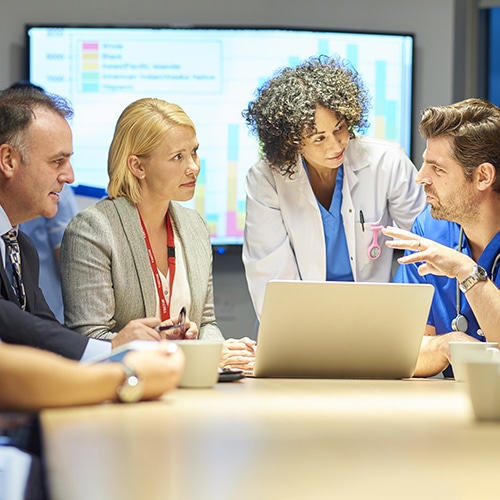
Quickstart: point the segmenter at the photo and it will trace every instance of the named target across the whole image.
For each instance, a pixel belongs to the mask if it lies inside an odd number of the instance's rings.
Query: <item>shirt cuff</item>
[[[95,357],[99,355],[103,355],[111,353],[112,346],[111,342],[103,340],[95,339],[91,338],[88,342],[85,350],[80,360],[82,361],[86,361]]]

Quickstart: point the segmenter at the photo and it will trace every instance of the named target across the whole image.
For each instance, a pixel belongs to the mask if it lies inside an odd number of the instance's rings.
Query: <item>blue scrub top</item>
[[[326,250],[326,281],[354,281],[350,261],[346,238],[341,210],[342,202],[342,192],[344,173],[344,168],[342,164],[337,170],[336,183],[331,203],[329,210],[326,210],[318,200],[318,205],[322,218]],[[307,167],[304,161],[304,165],[308,173]]]
[[[418,267],[420,263],[400,265],[394,279],[395,282],[414,283],[428,283],[434,285],[434,295],[427,323],[435,327],[437,335],[452,332],[451,322],[457,316],[456,305],[456,279],[450,279],[446,277],[431,274],[424,276],[418,275]],[[430,207],[428,207],[416,219],[411,231],[416,234],[426,237],[451,248],[458,250],[460,228],[458,224],[442,220],[435,220],[430,213]],[[500,231],[489,243],[478,260],[478,264],[484,268],[494,283],[500,288],[500,279],[498,271],[499,262],[494,266],[496,258],[500,253]],[[464,294],[460,292],[460,311],[468,320],[467,334],[481,341],[485,340],[478,323]],[[471,257],[471,250],[465,237],[464,239],[462,253]],[[445,376],[449,374],[445,371]]]

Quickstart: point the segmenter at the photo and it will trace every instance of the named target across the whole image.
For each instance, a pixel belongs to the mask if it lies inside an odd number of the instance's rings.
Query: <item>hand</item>
[[[142,399],[151,399],[159,397],[166,392],[177,387],[184,365],[184,355],[181,348],[179,350],[177,345],[166,341],[161,341],[157,344],[159,348],[154,350],[134,351],[127,354],[124,360],[128,364],[136,371],[137,375],[144,384],[144,393]]]
[[[186,320],[186,329],[184,333],[184,339],[197,339],[198,337],[198,329],[197,325],[193,322],[191,322],[187,317]]]
[[[433,332],[424,334],[421,345],[419,355],[413,377],[430,377],[439,374],[450,364],[451,360],[449,345],[450,341],[457,342],[471,342],[478,341],[465,333],[452,331],[447,333],[436,335],[434,327],[427,325],[426,332]]]
[[[152,317],[150,318],[144,318],[132,320],[121,330],[117,334],[111,341],[112,348],[115,348],[119,346],[135,340],[161,340],[162,336],[160,332],[156,331],[154,327],[158,324],[158,318]]]
[[[451,358],[449,342],[473,342],[482,343],[479,340],[467,334],[460,331],[452,331],[443,335],[439,335],[435,337],[441,337],[442,347],[444,353],[447,358],[448,362],[451,363]]]
[[[381,230],[384,235],[391,237],[396,239],[386,241],[386,246],[404,250],[409,250],[413,252],[398,259],[399,264],[407,264],[419,262],[423,263],[418,268],[418,273],[423,276],[429,274],[433,274],[441,276],[446,276],[450,278],[456,278],[461,281],[471,274],[474,266],[474,261],[469,257],[455,250],[405,230],[392,227],[387,227]]]
[[[239,369],[247,371],[253,370],[255,359],[256,342],[248,337],[246,337],[239,339],[228,339],[223,342],[220,366],[222,368],[228,368]]]
[[[181,325],[178,318],[175,322],[171,319],[165,321],[155,327],[159,332],[163,338],[170,340],[191,339],[196,339],[198,336],[198,328],[196,324],[192,322],[186,317],[183,323],[183,328]],[[172,327],[167,329],[162,330],[162,327]]]

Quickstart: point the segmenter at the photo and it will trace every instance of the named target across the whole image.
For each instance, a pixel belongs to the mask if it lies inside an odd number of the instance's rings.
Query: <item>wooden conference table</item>
[[[324,380],[246,379],[239,382],[219,384],[213,389],[180,389],[165,396],[161,401],[129,405],[109,404],[75,409],[47,410],[42,413],[52,500],[145,500],[350,499],[500,499],[500,422],[480,422],[475,420],[464,384],[442,379],[381,381],[371,380]]]

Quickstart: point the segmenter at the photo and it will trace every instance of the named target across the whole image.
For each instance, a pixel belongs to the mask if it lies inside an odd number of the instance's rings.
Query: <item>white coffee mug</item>
[[[207,388],[212,387],[218,382],[218,369],[220,361],[222,346],[222,342],[218,341],[190,340],[174,340],[174,342],[182,348],[185,356],[185,363],[184,370],[179,383],[179,387],[188,388]]]
[[[475,361],[480,361],[484,359],[492,359],[494,355],[494,351],[498,351],[498,342],[449,342],[450,355],[454,376],[456,381],[462,382],[466,381],[467,375],[464,366],[464,362]]]
[[[475,415],[478,420],[500,420],[500,361],[487,360],[485,361],[466,362],[464,366],[467,373],[467,382],[466,386],[468,390]]]

